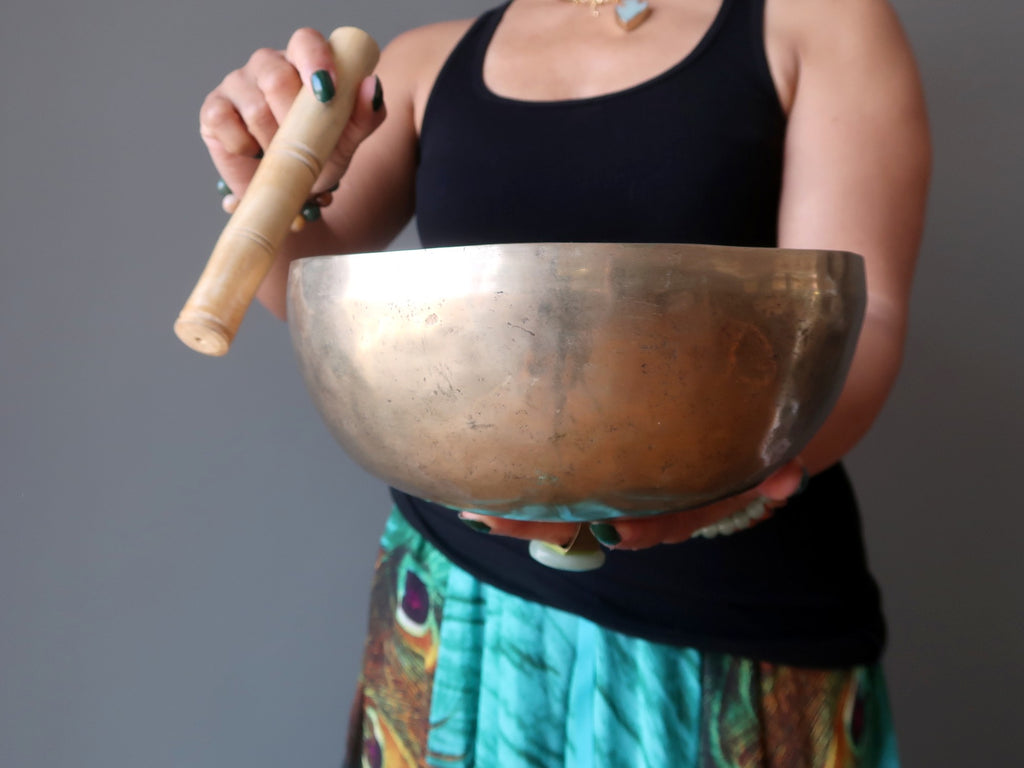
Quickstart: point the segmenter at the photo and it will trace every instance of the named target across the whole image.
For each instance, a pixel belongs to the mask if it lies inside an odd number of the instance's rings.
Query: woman
[[[753,491],[697,510],[591,526],[608,551],[607,565],[589,574],[558,574],[529,560],[524,538],[565,545],[577,532],[574,525],[524,522],[447,510],[397,492],[376,573],[364,672],[353,715],[348,762],[353,765],[796,766],[895,766],[897,761],[879,662],[885,633],[877,591],[866,568],[856,506],[840,462],[874,422],[898,371],[904,341],[909,291],[922,225],[930,156],[923,96],[912,56],[894,13],[884,0],[661,0],[648,15],[643,3],[514,0],[476,19],[441,23],[402,34],[384,50],[377,75],[362,82],[354,115],[315,190],[341,182],[319,220],[291,238],[261,289],[260,300],[283,319],[286,265],[301,255],[381,250],[415,214],[424,246],[542,241],[688,242],[849,250],[865,256],[869,293],[865,322],[847,384],[830,418],[799,458]],[[241,194],[298,88],[311,86],[323,101],[332,95],[333,67],[322,36],[308,28],[294,33],[285,52],[261,50],[206,97],[200,127],[215,165],[230,188]],[[759,522],[747,514],[764,500],[773,512]]]

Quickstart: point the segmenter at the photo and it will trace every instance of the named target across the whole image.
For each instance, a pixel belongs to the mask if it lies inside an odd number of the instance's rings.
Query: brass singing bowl
[[[450,507],[531,520],[592,520],[691,508],[750,489],[799,453],[823,423],[844,383],[863,316],[866,292],[862,258],[847,252],[661,244],[544,244],[478,246],[303,258],[291,264],[287,297],[291,337],[308,389],[329,430],[354,461],[391,486]]]

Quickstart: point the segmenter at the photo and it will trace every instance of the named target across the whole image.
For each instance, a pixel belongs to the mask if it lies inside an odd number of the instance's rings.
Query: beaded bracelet
[[[750,527],[768,513],[769,509],[766,498],[758,498],[740,510],[720,520],[694,532],[693,537],[713,538],[720,535],[727,535]]]
[[[315,221],[321,217],[321,209],[331,204],[333,197],[333,193],[340,185],[336,184],[329,189],[312,197],[303,207],[290,226],[290,231],[296,233],[302,230],[307,222]],[[222,208],[226,213],[231,214],[237,209],[239,200],[222,178],[217,181],[217,190],[221,197]]]

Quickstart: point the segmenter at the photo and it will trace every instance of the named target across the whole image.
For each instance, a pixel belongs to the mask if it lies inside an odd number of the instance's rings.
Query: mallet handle
[[[175,334],[190,348],[207,355],[220,356],[226,353],[258,288],[271,267],[289,227],[310,196],[314,184],[334,148],[352,112],[359,83],[373,72],[379,56],[378,46],[368,34],[351,26],[336,29],[328,39],[336,59],[336,94],[328,104],[319,102],[308,87],[302,88],[262,159],[250,184],[215,245],[206,266],[174,325]]]

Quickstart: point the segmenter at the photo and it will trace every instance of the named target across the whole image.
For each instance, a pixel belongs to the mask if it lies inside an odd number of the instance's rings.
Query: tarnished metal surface
[[[305,258],[291,265],[287,307],[293,343],[312,398],[336,439],[357,463],[392,486],[443,504],[530,519],[595,519],[692,507],[750,488],[802,449],[830,410],[845,378],[863,314],[865,291],[862,259],[850,253],[662,244],[519,244]]]

